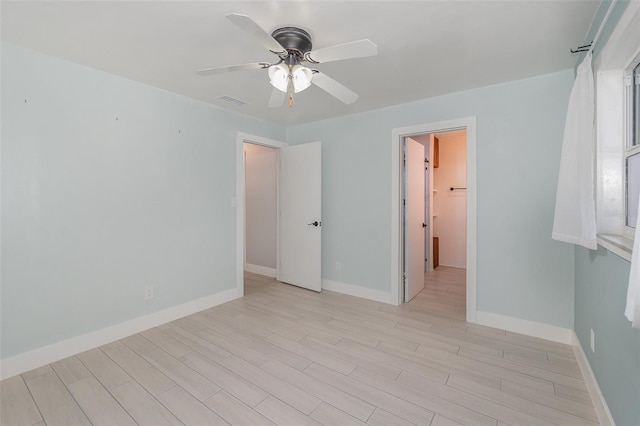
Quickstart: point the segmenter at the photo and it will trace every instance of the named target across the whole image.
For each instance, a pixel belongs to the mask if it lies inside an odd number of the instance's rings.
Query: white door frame
[[[236,207],[236,287],[239,297],[244,296],[244,270],[245,248],[245,175],[244,152],[244,142],[278,149],[289,145],[286,143],[241,132],[238,132],[236,139],[236,194],[235,198],[232,202]],[[276,258],[279,259],[279,253],[276,253]],[[278,267],[278,262],[276,262],[276,271]]]
[[[425,147],[425,156],[428,161],[427,165],[425,165],[425,222],[427,225],[425,236],[425,256],[427,260],[425,262],[425,272],[433,272],[433,209],[434,205],[433,188],[433,144],[431,141],[432,138],[430,133],[429,141]]]
[[[402,231],[402,174],[401,161],[402,141],[404,137],[427,133],[440,133],[455,130],[466,129],[467,209],[466,215],[467,225],[466,248],[467,259],[466,272],[466,320],[473,323],[477,322],[477,292],[476,288],[477,266],[477,196],[476,173],[476,117],[467,117],[452,120],[422,124],[406,127],[392,129],[391,154],[391,277],[391,301],[397,305],[402,303],[404,289],[402,283],[402,248],[404,244],[404,237]]]

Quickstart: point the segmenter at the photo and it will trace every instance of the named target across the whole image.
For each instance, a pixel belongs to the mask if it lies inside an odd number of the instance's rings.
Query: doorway
[[[392,227],[391,268],[392,292],[397,304],[403,303],[405,299],[405,267],[406,263],[405,252],[406,243],[405,228],[404,184],[403,149],[406,138],[426,134],[433,135],[455,131],[466,131],[466,183],[460,187],[452,182],[445,190],[452,196],[459,196],[457,191],[464,191],[466,205],[465,212],[465,221],[466,230],[464,255],[465,277],[465,290],[466,296],[464,313],[468,322],[476,322],[476,280],[477,268],[476,263],[477,255],[476,182],[476,122],[475,117],[465,118],[441,122],[431,123],[396,129],[392,130],[392,213],[391,217]],[[423,270],[428,268],[428,259],[423,265]],[[428,215],[425,208],[425,223]],[[437,222],[432,228],[438,228]],[[434,258],[432,249],[431,258]],[[430,152],[432,156],[433,145]],[[456,188],[467,188],[462,190]]]
[[[239,132],[236,141],[236,193],[231,202],[231,207],[236,208],[236,279],[238,296],[243,296],[255,282],[264,282],[266,277],[269,281],[277,276],[278,258],[277,229],[278,225],[277,216],[277,157],[279,149],[288,145],[285,143],[253,135],[246,134]],[[276,204],[276,210],[275,225],[272,219],[268,220],[269,226],[275,226],[275,229],[263,230],[265,235],[260,236],[261,230],[257,229],[257,235],[250,237],[258,240],[262,247],[256,246],[249,250],[249,255],[247,259],[247,216],[252,217],[253,213],[247,212],[248,208],[246,200],[247,183],[246,164],[247,158],[246,147],[252,152],[264,153],[268,159],[269,154],[276,156],[276,195],[274,200],[269,197],[259,201],[260,204]],[[265,249],[274,249],[272,242],[275,236],[275,251],[269,255],[265,253]],[[245,270],[251,281],[247,281],[247,286],[245,290]],[[270,168],[268,164],[259,167],[259,169]],[[249,226],[259,226],[259,218],[255,218],[256,225]],[[248,179],[254,179],[251,175]]]
[[[412,301],[424,309],[464,320],[465,315],[466,223],[466,129],[416,135],[404,138],[403,185],[404,225],[404,244],[403,248],[405,303]]]
[[[272,278],[276,278],[277,254],[277,200],[278,149],[248,142],[244,142],[245,188],[245,228],[244,271]]]
[[[245,268],[252,268],[260,274],[275,277],[278,281],[316,291],[321,291],[321,142],[315,142],[289,146],[284,143],[239,132],[236,141],[236,196],[231,198],[231,207],[236,208],[236,287],[239,297],[245,294]],[[248,211],[246,195],[248,179],[258,188],[251,188],[252,192],[264,191],[263,172],[271,174],[270,196],[264,197],[262,205],[268,205],[273,218],[266,222],[262,210]],[[253,170],[247,176],[246,160],[250,150],[255,158],[257,153],[270,158],[268,167],[258,167],[258,171]],[[247,254],[247,237],[252,238],[257,237],[263,247],[251,247]],[[266,265],[253,265],[251,260],[260,258],[271,263]],[[272,227],[275,215],[275,229],[259,229],[263,227]],[[255,222],[247,225],[247,218]],[[275,234],[275,251],[272,243]],[[254,205],[250,208],[261,208]]]

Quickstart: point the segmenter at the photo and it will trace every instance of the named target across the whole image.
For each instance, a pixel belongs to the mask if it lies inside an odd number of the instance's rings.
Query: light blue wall
[[[630,268],[630,263],[601,247],[596,251],[591,251],[576,246],[575,253],[575,330],[614,420],[618,426],[640,426],[640,330],[634,330],[624,316],[624,312]],[[599,54],[629,4],[629,0],[619,0],[603,30],[599,41],[594,50],[594,57]],[[611,0],[603,0],[585,42],[590,42],[598,29],[610,5]],[[590,328],[595,331],[596,352],[592,353],[590,349]],[[584,54],[578,58],[577,64],[581,62]]]
[[[577,247],[576,252],[575,320],[575,330],[605,398],[617,426],[637,426],[640,422],[640,330],[631,328],[631,324],[624,315],[630,268],[629,262],[600,247],[596,252]],[[590,337],[590,329],[594,330],[596,337],[595,342],[596,352],[592,353],[589,347]]]
[[[394,128],[471,116],[477,116],[478,251],[477,306],[479,310],[569,328],[573,327],[574,249],[569,245],[555,242],[550,239],[552,226],[557,177],[565,115],[573,77],[572,69],[562,72],[424,100],[385,109],[287,128],[287,141],[292,144],[320,140],[323,144],[323,179],[322,183],[323,221],[323,278],[383,291],[390,291],[391,133]],[[342,271],[336,271],[334,267],[336,261],[342,262]]]
[[[2,44],[2,308],[2,358],[234,287],[235,213],[229,200],[235,195],[235,135],[237,130],[292,143],[321,140],[323,144],[323,278],[384,291],[390,291],[391,133],[393,128],[476,115],[478,130],[478,309],[570,328],[573,321],[574,250],[550,240],[560,143],[572,73],[568,71],[425,100],[400,106],[285,129],[97,71]],[[143,285],[155,285],[155,299],[142,301]],[[340,273],[332,267],[338,260],[344,265]]]
[[[6,357],[234,287],[236,211],[230,205],[235,192],[236,134],[238,130],[283,141],[284,129],[141,84],[2,43],[2,218],[1,357]],[[143,285],[154,284],[156,297],[146,303],[143,299]]]

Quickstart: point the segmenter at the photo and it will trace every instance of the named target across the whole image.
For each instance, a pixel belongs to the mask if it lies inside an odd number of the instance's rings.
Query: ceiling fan
[[[277,107],[283,104],[286,95],[289,99],[289,107],[293,106],[293,95],[307,88],[312,84],[322,89],[346,104],[350,104],[358,100],[358,95],[340,83],[320,71],[303,66],[305,62],[313,65],[328,62],[377,55],[377,46],[369,40],[365,39],[319,49],[312,51],[312,42],[310,34],[301,28],[288,26],[277,29],[270,34],[263,29],[248,16],[242,14],[232,13],[225,16],[233,23],[241,29],[252,35],[261,44],[279,58],[275,63],[262,62],[203,69],[196,71],[200,75],[213,75],[242,70],[267,69],[271,84],[274,88],[269,103],[269,107]]]

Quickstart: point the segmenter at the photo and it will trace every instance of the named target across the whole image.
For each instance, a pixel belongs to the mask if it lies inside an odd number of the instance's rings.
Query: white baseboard
[[[595,409],[600,425],[607,426],[615,426],[615,424],[610,411],[593,372],[580,342],[574,330],[572,330],[572,340],[573,350],[586,385]]]
[[[42,347],[7,358],[0,360],[0,380],[7,378],[97,347],[148,329],[238,298],[242,296],[237,287],[204,297],[124,322]]]
[[[344,294],[358,297],[374,301],[390,304],[394,304],[392,300],[391,293],[377,290],[370,289],[355,285],[345,283],[322,279],[322,289]]]
[[[261,275],[267,276],[272,278],[276,278],[276,269],[253,264],[245,263],[244,268],[245,271]]]
[[[572,330],[565,328],[512,317],[502,315],[483,311],[477,311],[476,323],[482,325],[502,329],[508,331],[566,344],[572,344]]]

